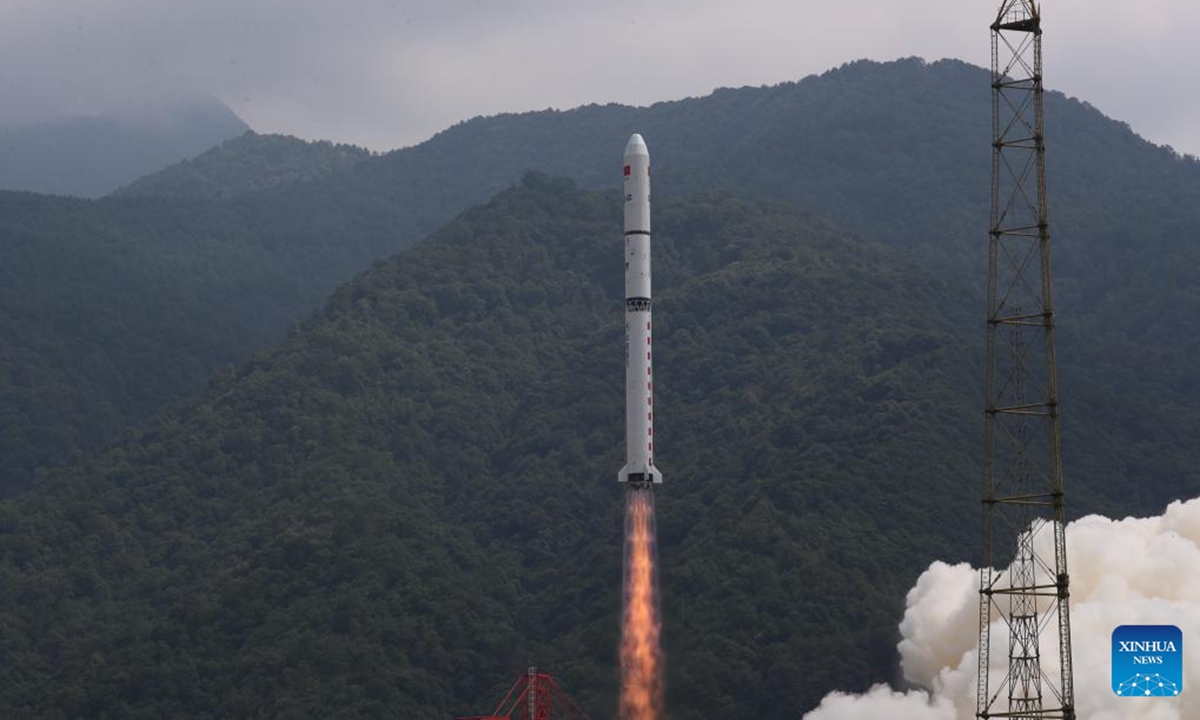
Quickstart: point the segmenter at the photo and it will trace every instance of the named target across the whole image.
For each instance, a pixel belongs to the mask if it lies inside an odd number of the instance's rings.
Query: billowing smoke
[[[1071,622],[1077,716],[1082,720],[1194,720],[1200,717],[1200,658],[1194,649],[1200,641],[1200,499],[1171,504],[1161,517],[1115,520],[1091,515],[1069,525],[1066,530],[1071,587]],[[893,720],[972,720],[975,716],[978,634],[978,571],[965,564],[952,566],[935,561],[907,595],[907,609],[900,627],[903,638],[898,647],[905,679],[927,690],[895,691],[884,685],[874,686],[866,695],[830,694],[804,720],[865,720],[872,717]],[[1120,625],[1176,625],[1184,632],[1184,688],[1179,697],[1133,699],[1117,697],[1111,689],[1111,634]],[[1054,632],[1041,646],[1043,667],[1056,668],[1059,662]],[[993,667],[1005,660],[1007,641],[992,642]],[[992,627],[993,637],[1005,638],[1007,631],[1001,620]]]

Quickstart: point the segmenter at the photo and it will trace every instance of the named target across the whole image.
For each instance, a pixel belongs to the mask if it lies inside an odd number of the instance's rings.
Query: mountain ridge
[[[147,111],[130,111],[121,115],[111,114],[48,118],[36,123],[0,123],[0,189],[95,198],[102,196],[138,177],[198,154],[219,143],[247,131],[249,127],[227,106],[214,98],[201,98]]]
[[[194,197],[224,199],[342,171],[371,156],[370,151],[351,145],[320,141],[310,142],[286,135],[262,135],[248,131],[238,137],[230,139],[198,156],[139,179],[114,191],[114,197],[157,196]]]
[[[890,63],[858,62],[784,86],[719,91],[701,100],[672,101],[640,109],[602,106],[467,121],[421,146],[357,163],[342,171],[219,200],[196,198],[108,198],[91,204],[0,195],[0,249],[24,243],[6,262],[9,316],[48,318],[36,332],[18,327],[5,334],[17,358],[31,358],[8,373],[37,368],[36,383],[15,384],[0,372],[0,448],[19,461],[9,487],[26,487],[45,468],[104,443],[118,430],[199,389],[211,373],[276,341],[289,326],[319,307],[338,283],[437,228],[459,211],[516,181],[529,166],[560,172],[587,187],[616,184],[615,157],[629,131],[642,130],[651,142],[659,198],[730,187],[744,197],[797,203],[864,237],[891,245],[936,274],[982,279],[987,212],[989,73],[961,62],[905,60]],[[1176,428],[1200,427],[1197,372],[1190,364],[1200,303],[1194,228],[1200,226],[1200,174],[1195,165],[1147,143],[1084,105],[1051,92],[1047,101],[1051,212],[1062,363],[1079,365],[1080,373],[1064,373],[1064,403],[1078,382],[1122,392],[1119,402],[1085,411],[1127,413],[1152,466],[1164,446],[1192,438]],[[1111,456],[1067,458],[1083,468],[1125,461]],[[111,366],[116,381],[80,381]],[[1168,486],[1189,473],[1181,465],[1160,481]],[[129,334],[154,339],[127,353]],[[64,411],[43,398],[80,398]],[[134,299],[116,314],[110,297]],[[85,350],[74,347],[81,332],[93,346]],[[142,385],[161,389],[142,399]],[[982,280],[967,291],[981,295]]]
[[[324,312],[297,327],[279,349],[259,356],[217,381],[198,399],[148,425],[138,436],[0,506],[0,590],[14,632],[0,640],[5,705],[16,715],[114,713],[124,716],[360,713],[462,714],[489,700],[513,668],[536,656],[599,715],[612,697],[611,659],[619,600],[619,488],[610,481],[620,440],[620,262],[608,262],[618,235],[603,232],[620,213],[616,195],[582,193],[566,181],[534,176],[450,224],[434,237],[336,290]],[[673,573],[667,611],[682,624],[667,646],[683,671],[692,652],[703,661],[714,650],[702,629],[719,601],[709,591],[712,557],[703,551],[676,565],[675,548],[712,547],[701,528],[746,529],[746,539],[718,541],[739,557],[754,548],[758,524],[735,509],[723,520],[719,509],[745,489],[731,473],[758,454],[776,464],[791,453],[784,437],[726,452],[718,409],[741,392],[761,397],[764,419],[793,406],[785,394],[757,391],[764,362],[737,351],[755,348],[779,359],[860,347],[855,333],[887,322],[871,317],[818,322],[830,335],[786,331],[806,303],[836,309],[841,287],[861,287],[871,273],[910,275],[881,261],[878,250],[791,209],[714,198],[659,202],[656,230],[662,382],[662,441],[679,483],[660,502],[664,573]],[[699,692],[700,707],[748,679],[737,674],[714,686],[700,668],[680,692]],[[758,485],[755,514],[805,503],[793,489]],[[814,384],[817,408],[843,406],[843,417],[876,412],[861,402]],[[877,287],[864,302],[893,320],[921,294],[893,298]],[[854,640],[876,646],[891,634],[891,618],[880,614]],[[826,441],[861,443],[849,425],[819,421]],[[781,678],[798,679],[782,645],[765,655]],[[892,364],[914,357],[944,362],[919,344],[893,348]],[[805,461],[836,492],[826,450]],[[801,365],[792,365],[777,382],[809,384]],[[773,603],[800,579],[789,574],[783,585],[761,594]],[[803,618],[753,616],[749,624],[801,623]],[[755,576],[738,572],[730,580],[740,593]],[[63,635],[38,637],[45,622],[55,623]],[[857,281],[840,272],[847,263],[861,266]],[[819,675],[795,691],[816,694]],[[806,284],[790,282],[807,266],[813,268]],[[95,663],[90,648],[106,648],[104,665]],[[778,299],[791,286],[801,306]],[[865,662],[853,665],[859,677],[877,668]],[[852,513],[856,523],[869,522],[866,507]],[[736,288],[744,304],[726,301]]]
[[[622,307],[618,195],[579,190],[572,181],[529,173],[521,183],[335,290],[322,311],[295,327],[281,344],[215,379],[206,392],[143,427],[138,434],[0,506],[0,606],[8,632],[0,635],[0,704],[16,716],[113,714],[128,717],[261,715],[463,715],[487,706],[513,672],[532,661],[553,671],[597,717],[612,710],[620,575],[620,489],[611,478],[620,461]],[[659,494],[659,533],[670,708],[683,720],[735,705],[765,718],[792,717],[833,689],[864,689],[893,668],[896,618],[905,592],[930,559],[969,560],[975,556],[978,458],[981,433],[977,386],[982,336],[966,278],[941,277],[896,248],[846,234],[806,210],[712,193],[683,199],[655,195],[657,436],[671,481]],[[1132,477],[1102,462],[1087,470],[1088,488],[1073,494],[1072,513],[1158,502],[1188,485],[1154,480],[1155,465]],[[1101,415],[1072,415],[1067,437],[1105,461],[1096,438],[1117,455],[1138,438]],[[1089,385],[1078,402],[1113,403],[1113,390]],[[1186,445],[1159,463],[1188,462]]]

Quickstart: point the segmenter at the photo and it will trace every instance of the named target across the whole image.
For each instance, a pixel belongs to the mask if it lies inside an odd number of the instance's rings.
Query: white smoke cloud
[[[1066,530],[1071,587],[1071,622],[1077,716],[1082,720],[1194,720],[1200,717],[1200,659],[1195,648],[1200,639],[1200,498],[1171,504],[1160,517],[1118,520],[1091,515],[1069,525]],[[876,717],[894,720],[970,720],[974,719],[978,640],[978,571],[965,564],[952,566],[935,561],[907,595],[907,609],[900,625],[903,640],[898,644],[905,680],[929,690],[897,692],[881,684],[864,695],[830,694],[802,720],[857,720]],[[1184,634],[1184,690],[1178,698],[1129,699],[1117,697],[1111,690],[1110,661],[1112,631],[1122,625],[1178,625]],[[1056,667],[1059,661],[1056,643],[1042,643],[1042,663]],[[1007,653],[1007,642],[992,642],[992,657],[998,665]],[[1038,537],[1039,552],[1050,550],[1051,536]],[[1000,621],[993,626],[993,637],[1004,638],[1007,630]]]
[[[869,690],[867,694],[858,696],[835,692],[825,697],[818,708],[804,716],[805,720],[877,720],[884,718],[906,720],[956,720],[955,709],[948,700],[931,696],[923,691],[897,692],[884,685],[876,685]]]

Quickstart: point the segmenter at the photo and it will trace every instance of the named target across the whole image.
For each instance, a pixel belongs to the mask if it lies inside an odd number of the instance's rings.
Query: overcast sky
[[[207,93],[222,99],[256,130],[351,142],[382,150],[416,143],[459,120],[501,112],[571,107],[592,102],[639,104],[705,94],[717,87],[772,84],[801,78],[858,58],[955,57],[986,67],[990,62],[988,25],[999,0],[439,0],[0,0],[0,120],[29,119],[56,113],[110,112],[172,97]],[[1200,0],[1044,0],[1047,86],[1086,100],[1154,142],[1200,156],[1200,41]]]

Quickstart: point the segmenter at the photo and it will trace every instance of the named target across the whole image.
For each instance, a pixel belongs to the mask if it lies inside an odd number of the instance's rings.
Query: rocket
[[[650,204],[650,168],[648,148],[640,134],[633,134],[626,145],[624,159],[625,321],[626,367],[626,465],[618,472],[618,481],[635,486],[661,483],[663,478],[654,460],[654,436],[653,375]]]

